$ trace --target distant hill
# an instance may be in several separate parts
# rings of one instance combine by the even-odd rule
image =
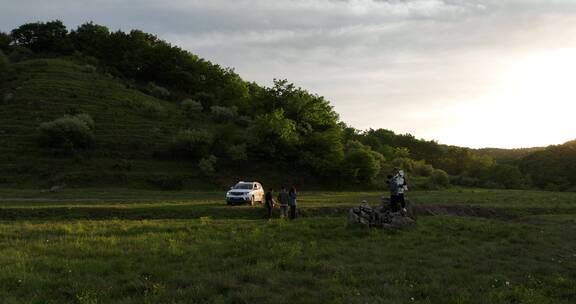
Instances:
[[[533,147],[531,148],[521,148],[511,149],[489,148],[475,149],[475,152],[482,155],[487,155],[493,158],[497,163],[507,164],[512,163],[521,159],[535,152],[541,151],[545,149],[545,147]]]
[[[529,175],[534,185],[541,188],[546,188],[552,190],[568,190],[566,189],[576,190],[576,140],[565,143],[561,145],[553,145],[548,147],[543,150],[535,152],[527,156],[520,160],[519,165],[522,171]]]

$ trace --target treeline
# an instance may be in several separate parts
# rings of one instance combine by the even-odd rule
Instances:
[[[200,120],[199,116],[208,114],[214,124],[228,125],[215,134],[213,129],[202,127],[175,130],[172,143],[154,151],[151,156],[166,159],[181,158],[196,162],[208,174],[217,174],[217,165],[255,161],[286,164],[295,171],[310,173],[329,184],[342,186],[354,184],[384,187],[384,177],[395,167],[402,168],[410,173],[417,187],[436,188],[451,184],[479,187],[525,188],[532,185],[543,186],[548,185],[533,175],[550,152],[556,156],[557,150],[539,152],[527,157],[521,164],[498,164],[488,154],[479,154],[468,148],[441,145],[434,141],[420,140],[409,134],[401,135],[385,129],[360,131],[343,124],[331,105],[322,97],[297,87],[285,80],[275,80],[273,87],[263,87],[255,83],[245,82],[231,69],[221,67],[157,38],[153,35],[137,30],[128,32],[110,31],[107,27],[87,22],[70,32],[59,20],[24,24],[8,33],[0,33],[0,77],[8,71],[8,62],[16,62],[32,58],[59,57],[81,62],[120,79],[129,86],[178,105],[181,113],[191,121]],[[90,134],[83,136],[78,135],[79,130],[90,130],[89,124],[99,123],[70,116],[42,125],[43,143],[54,146],[75,144],[73,138],[81,138],[85,141],[78,144],[78,149],[89,149]],[[575,183],[574,179],[568,178],[549,181],[554,184]],[[76,135],[65,134],[70,129],[75,129]]]
[[[518,162],[519,168],[529,176],[533,185],[540,188],[551,190],[559,190],[563,191],[567,190],[576,191],[576,141],[570,141],[561,145],[552,145],[541,151],[535,152],[525,157]]]

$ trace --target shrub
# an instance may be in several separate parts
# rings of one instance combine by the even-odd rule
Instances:
[[[1,50],[0,51],[0,82],[4,80],[7,76],[8,75],[9,63],[7,58]]]
[[[122,99],[120,102],[123,107],[136,110],[147,116],[151,117],[155,117],[159,115],[164,111],[164,107],[160,104],[158,102],[146,99]]]
[[[181,106],[186,116],[190,117],[193,116],[198,113],[202,113],[203,107],[201,103],[195,100],[191,99],[185,99],[185,100],[181,102]]]
[[[252,119],[248,116],[243,116],[245,115],[238,117],[238,119],[236,121],[237,124],[241,126],[246,127],[250,126],[252,122]]]
[[[189,129],[180,131],[174,138],[172,147],[175,154],[178,154],[186,156],[190,156],[194,158],[201,157],[207,154],[210,149],[211,145],[213,141],[213,136],[209,131],[201,129],[191,130]]]
[[[162,99],[167,99],[169,98],[171,94],[169,90],[163,87],[159,86],[152,82],[149,82],[146,88],[147,92],[151,95],[157,98]]]
[[[230,146],[226,151],[228,156],[231,160],[237,161],[242,160],[246,160],[248,159],[247,150],[247,145],[243,143],[244,144],[239,144]]]
[[[423,161],[414,161],[413,164],[413,172],[421,176],[429,177],[433,174],[434,170],[434,169],[431,165],[427,164]]]
[[[449,175],[444,171],[440,169],[434,169],[431,175],[431,178],[434,184],[439,185],[437,186],[445,187],[449,186],[450,182]]]
[[[450,179],[450,183],[453,184],[468,187],[477,187],[481,186],[481,183],[479,179],[462,175],[460,175]]]
[[[185,179],[181,177],[176,176],[164,175],[158,175],[147,178],[147,182],[154,187],[163,190],[180,190],[184,188],[185,183]]]
[[[226,122],[236,118],[237,114],[237,109],[238,108],[234,107],[233,107],[212,106],[211,108],[210,106],[211,115],[212,119],[217,122]]]
[[[493,181],[504,186],[509,189],[517,189],[521,188],[525,185],[525,181],[524,177],[520,171],[517,166],[509,165],[498,165],[494,167],[492,175]]]
[[[357,183],[365,183],[372,184],[380,171],[380,164],[374,152],[367,149],[356,149],[347,153],[344,160],[343,172],[345,176]]]
[[[25,47],[19,46],[13,46],[11,51],[9,55],[8,55],[11,62],[18,62],[33,58],[33,52],[29,49]]]
[[[406,158],[397,158],[392,161],[393,166],[400,169],[404,170],[408,172],[413,172],[414,168],[414,162],[412,159]]]
[[[163,106],[156,102],[147,100],[142,100],[141,107],[141,109],[142,113],[146,115],[146,116],[155,117],[161,114],[164,110]]]
[[[210,155],[207,157],[203,158],[199,161],[198,166],[200,170],[203,174],[208,176],[213,174],[215,172],[215,168],[214,167],[217,161],[217,159],[214,155]]]
[[[39,140],[41,145],[54,148],[62,148],[68,150],[84,149],[89,147],[93,144],[94,138],[93,130],[94,126],[94,122],[90,116],[86,114],[80,114],[74,116],[66,115],[63,117],[47,123],[42,123],[39,127],[40,136]]]

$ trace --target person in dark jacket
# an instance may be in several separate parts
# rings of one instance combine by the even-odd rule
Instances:
[[[272,212],[274,205],[273,194],[273,190],[271,187],[265,195],[265,206],[267,211],[266,216],[267,214],[267,219],[271,219],[272,217]]]
[[[289,198],[290,214],[290,219],[292,220],[296,218],[297,216],[297,192],[295,186],[291,187],[288,193]]]
[[[286,189],[283,185],[278,195],[278,201],[280,205],[280,218],[287,218],[288,216],[289,196],[289,195],[286,191]]]
[[[390,198],[389,202],[390,206],[390,210],[393,212],[397,212],[398,210],[398,185],[396,181],[395,176],[391,175],[389,175],[388,174],[386,184],[387,182],[390,193]]]

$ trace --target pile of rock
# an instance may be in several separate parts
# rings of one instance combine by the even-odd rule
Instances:
[[[380,206],[372,207],[364,200],[359,206],[351,208],[348,214],[348,225],[358,225],[368,227],[373,227],[385,229],[399,229],[412,226],[415,224],[415,217],[409,202],[406,202],[406,207],[407,211],[392,212],[386,203]]]

